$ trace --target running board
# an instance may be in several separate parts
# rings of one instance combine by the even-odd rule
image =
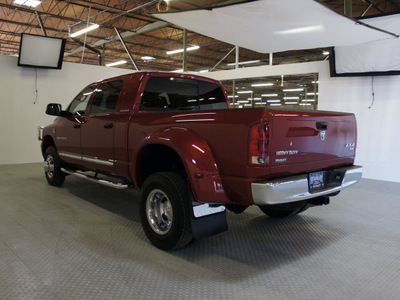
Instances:
[[[129,188],[132,186],[130,185],[125,183],[121,183],[109,181],[102,178],[97,178],[97,177],[84,174],[78,171],[74,171],[63,168],[61,168],[61,171],[68,174],[73,175],[86,180],[104,185],[110,187],[112,187],[118,189],[124,189]]]

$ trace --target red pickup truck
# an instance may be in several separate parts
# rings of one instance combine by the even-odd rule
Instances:
[[[249,205],[257,205],[266,214],[272,217],[285,217],[299,213],[311,206],[328,204],[330,196],[336,195],[344,188],[356,183],[361,178],[362,168],[354,165],[356,146],[356,122],[353,114],[315,111],[259,109],[230,109],[226,93],[219,82],[202,77],[184,74],[153,72],[139,72],[100,81],[89,85],[77,95],[66,109],[62,110],[60,104],[49,104],[45,113],[59,117],[52,124],[39,130],[46,179],[50,185],[58,186],[63,184],[66,175],[71,174],[116,188],[136,187],[141,189],[140,204],[140,215],[143,228],[150,241],[160,249],[176,249],[184,246],[194,239],[218,233],[227,230],[226,208],[237,213],[243,212]]]

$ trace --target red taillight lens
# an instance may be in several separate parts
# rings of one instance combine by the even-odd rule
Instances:
[[[263,123],[252,126],[250,130],[249,147],[249,164],[254,165],[260,165],[269,163],[270,129],[269,123]]]

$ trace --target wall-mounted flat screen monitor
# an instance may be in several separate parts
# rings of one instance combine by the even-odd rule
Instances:
[[[43,36],[29,34],[23,33],[21,36],[20,49],[19,51],[18,66],[29,67],[45,68],[52,69],[61,69],[62,65],[65,46],[66,40],[62,38],[47,37]]]
[[[330,62],[331,76],[361,76],[392,75],[400,75],[400,14],[395,14],[358,19],[368,25],[386,31],[388,34],[386,39],[378,40],[356,45],[346,46],[339,46],[335,47],[330,50]]]
[[[335,47],[330,50],[330,69],[332,77],[372,76],[377,76],[381,75],[385,76],[390,75],[400,75],[400,41],[392,39],[388,40],[372,42],[361,45],[350,46],[346,47]]]

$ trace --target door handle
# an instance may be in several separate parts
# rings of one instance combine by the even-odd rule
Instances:
[[[81,124],[75,124],[74,123],[73,128],[75,128],[77,129],[81,127]]]
[[[113,128],[113,123],[105,123],[104,126],[104,128],[109,129]]]
[[[327,130],[328,128],[328,123],[326,122],[316,122],[316,128],[319,130]]]

